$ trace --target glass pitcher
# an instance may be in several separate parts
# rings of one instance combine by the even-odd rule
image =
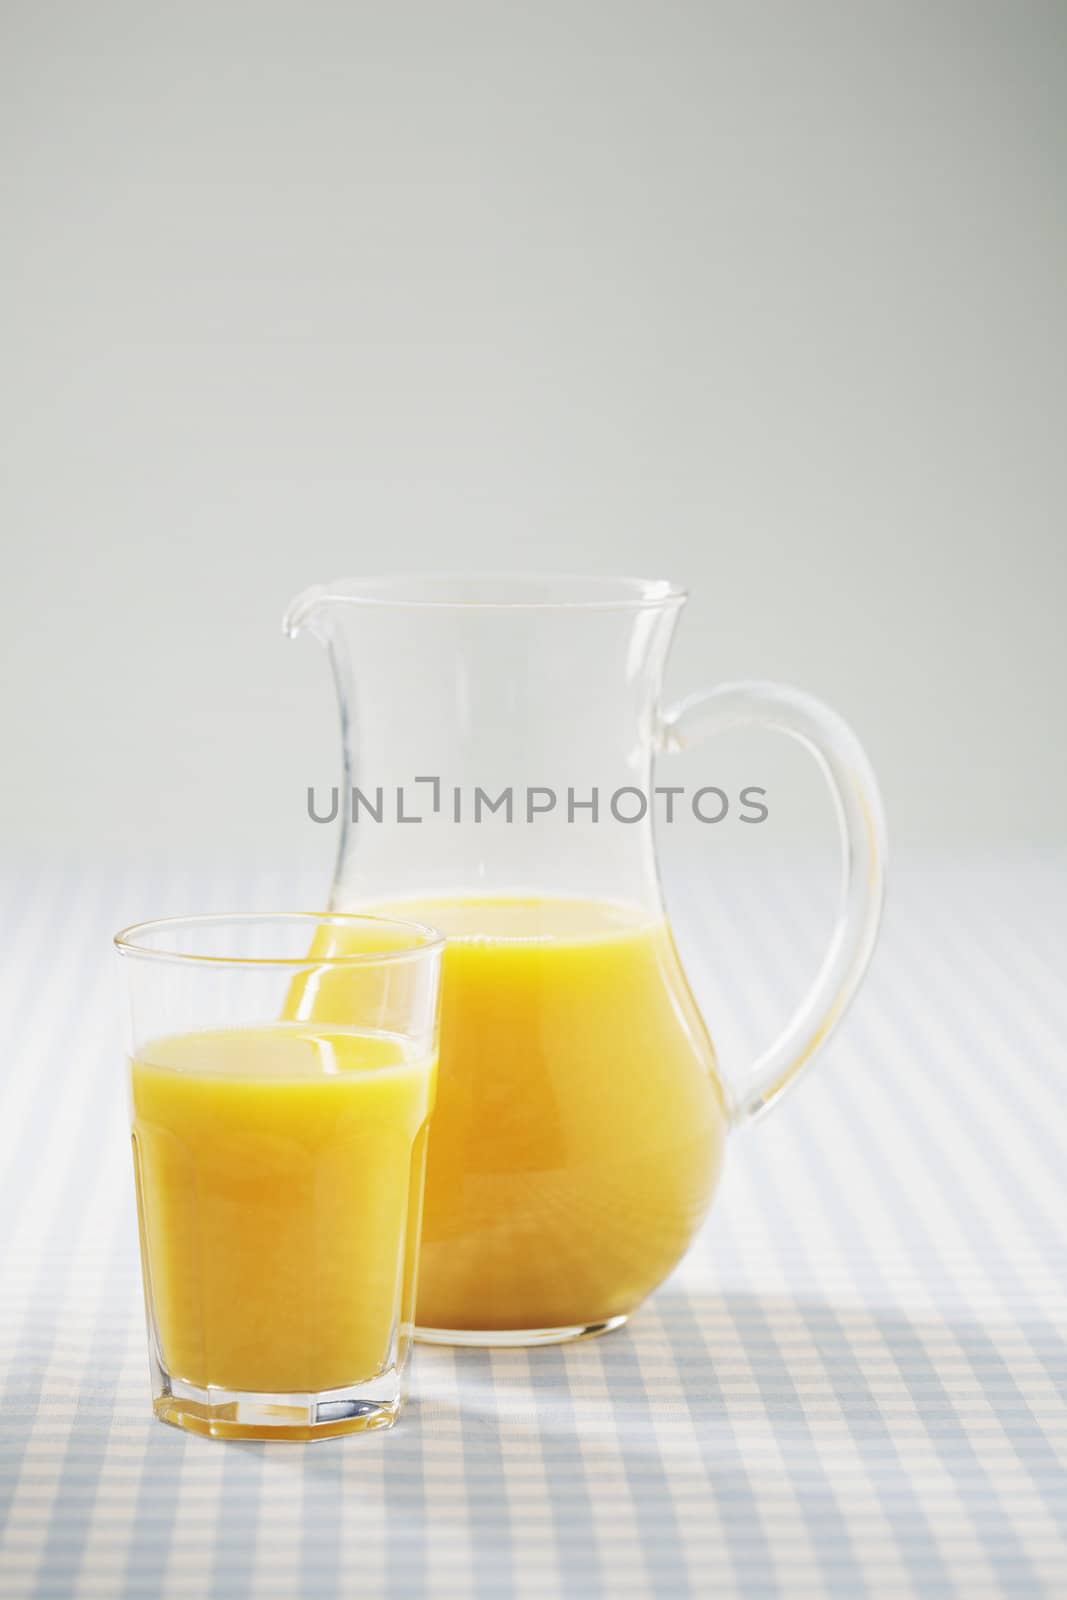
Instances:
[[[820,702],[796,690],[760,682],[727,683],[663,708],[661,674],[685,593],[667,582],[620,579],[440,577],[349,580],[305,591],[284,619],[289,636],[310,631],[328,650],[340,705],[344,779],[330,798],[341,828],[330,910],[373,910],[436,925],[446,934],[438,1099],[430,1135],[417,1311],[420,1336],[448,1343],[531,1344],[572,1338],[620,1325],[678,1262],[706,1213],[718,1180],[726,1131],[768,1107],[821,1047],[851,1000],[871,957],[881,913],[885,845],[882,806],[869,761],[847,724]],[[724,1088],[706,1027],[694,1002],[667,926],[657,870],[653,817],[669,796],[660,758],[739,722],[764,724],[802,741],[827,773],[839,819],[844,861],[840,907],[828,952],[809,993],[738,1089]],[[691,798],[708,821],[719,804],[708,790]]]

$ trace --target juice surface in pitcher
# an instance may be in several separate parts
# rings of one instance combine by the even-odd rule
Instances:
[[[727,1120],[712,1047],[687,984],[665,919],[610,902],[544,897],[498,897],[403,901],[403,911],[446,932],[438,1096],[430,1133],[417,1310],[418,1326],[430,1330],[534,1331],[600,1323],[632,1311],[680,1259],[708,1207],[720,1169]]]

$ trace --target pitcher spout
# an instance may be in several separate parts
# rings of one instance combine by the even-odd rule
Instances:
[[[289,605],[283,617],[282,626],[284,634],[291,639],[295,638],[311,624],[313,618],[321,611],[322,605],[328,596],[329,591],[326,585],[318,584],[309,587],[296,596]]]

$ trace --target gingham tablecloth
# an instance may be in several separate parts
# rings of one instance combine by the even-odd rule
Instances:
[[[18,865],[4,874],[0,1155],[3,1248],[0,1287],[0,1592],[5,1596],[666,1596],[1067,1595],[1067,1157],[1064,1050],[1067,1033],[1067,858],[1034,855],[1004,862],[900,867],[873,975],[824,1062],[767,1122],[735,1137],[713,1218],[684,1265],[623,1332],[579,1346],[524,1352],[418,1350],[412,1402],[394,1432],[304,1446],[224,1444],[188,1437],[150,1419],[110,933],[125,920],[183,909],[313,904],[277,871],[196,881],[176,874]],[[705,893],[691,878],[671,896],[684,951],[721,1032],[764,1037],[809,972],[826,904],[796,876]]]

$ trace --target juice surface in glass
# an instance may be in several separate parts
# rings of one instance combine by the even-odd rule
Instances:
[[[436,1080],[432,1058],[412,1059],[410,1046],[393,1036],[309,1023],[280,1022],[254,1028],[213,1029],[161,1038],[142,1045],[131,1064],[132,1130],[146,1291],[151,1296],[163,1364],[170,1376],[201,1387],[281,1393],[331,1390],[372,1378],[388,1358],[395,1322],[410,1326],[426,1133]]]
[[[632,1311],[680,1259],[709,1205],[719,1174],[727,1119],[713,1049],[688,987],[665,919],[620,904],[563,898],[498,897],[403,902],[403,912],[440,928],[448,937],[444,960],[438,1097],[429,1147],[417,1310],[420,1328],[505,1331],[597,1324]]]

